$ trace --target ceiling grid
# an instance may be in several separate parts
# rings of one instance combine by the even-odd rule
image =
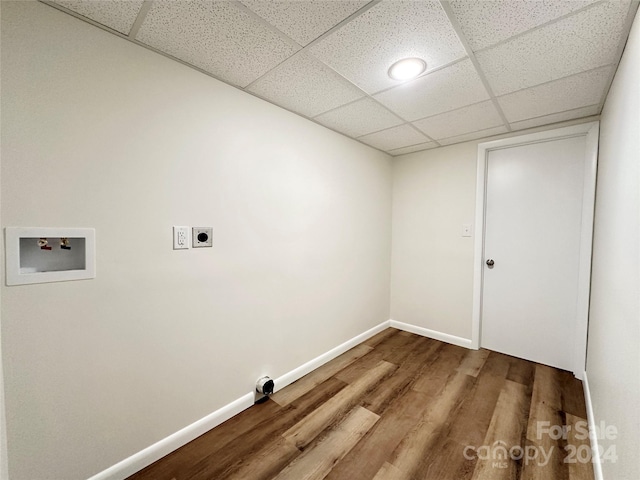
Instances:
[[[518,130],[599,114],[621,56],[639,0],[495,0],[490,2],[472,0],[40,0],[46,4],[177,61],[324,126],[394,156]],[[386,70],[398,59],[415,56],[427,62],[427,70],[416,79],[402,82],[389,77]]]
[[[130,30],[127,35],[131,39],[135,39],[136,36],[147,14],[152,6],[152,0],[144,0],[142,5]]]
[[[474,66],[488,94],[495,109],[502,120],[507,131],[511,131],[511,128],[497,100],[492,88],[483,72],[477,59],[462,30],[462,29],[451,8],[447,1],[440,1],[441,5],[458,36]]]

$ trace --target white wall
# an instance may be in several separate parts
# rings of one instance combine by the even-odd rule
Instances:
[[[390,157],[37,2],[2,2],[2,221],[5,226],[96,227],[97,242],[97,276],[95,280],[2,288],[2,352],[4,360],[10,473],[12,480],[87,478],[249,392],[261,373],[277,377],[389,318],[391,172]],[[214,226],[214,248],[173,252],[171,225]]]
[[[4,376],[2,362],[2,333],[0,327],[0,480],[8,480],[7,442],[6,435],[6,412],[4,394]],[[4,255],[0,254],[0,272],[4,272]],[[0,252],[4,252],[4,235],[0,235]],[[2,299],[0,294],[0,325],[1,327]],[[2,62],[0,62],[0,79],[2,74]],[[1,167],[0,169],[0,199],[1,195]],[[2,225],[1,219],[2,217],[0,207],[0,225]],[[0,23],[2,17],[1,13],[3,9],[0,9]],[[2,85],[0,81],[0,99],[1,97],[1,87]],[[0,100],[0,118],[2,105]],[[1,124],[0,129],[1,132]]]
[[[461,236],[463,223],[473,224],[475,212],[475,197],[477,142],[470,142],[399,157],[394,160],[393,176],[391,310],[391,319],[467,339],[471,339],[471,323],[473,280],[473,238]]]
[[[615,446],[619,460],[614,463],[605,461],[602,466],[605,479],[636,480],[640,478],[640,377],[640,103],[640,22],[637,16],[611,89],[606,100],[601,119],[598,178],[596,200],[591,302],[587,363],[587,371],[596,423],[605,422],[616,427],[619,433],[617,439],[601,440],[606,449]]]
[[[462,237],[462,224],[473,224],[475,217],[475,197],[478,143],[490,140],[515,136],[597,120],[597,116],[527,130],[396,157],[393,166],[391,319],[471,341],[472,331],[473,269],[474,237]],[[472,227],[472,236],[478,233]]]

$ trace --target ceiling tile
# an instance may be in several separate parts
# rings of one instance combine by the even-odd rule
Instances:
[[[509,122],[514,122],[565,111],[599,103],[606,89],[613,67],[603,67],[601,68],[509,94],[497,99]]]
[[[572,12],[593,3],[598,0],[577,1],[557,0],[517,0],[470,1],[466,0],[450,0],[450,5],[469,43],[474,51],[487,47]]]
[[[251,85],[247,90],[281,106],[310,117],[314,116],[364,96],[362,92],[323,64],[303,52],[286,61]]]
[[[455,144],[473,140],[481,139],[508,132],[507,128],[503,126],[500,126],[462,135],[452,137],[444,139],[438,141],[442,146]]]
[[[85,20],[128,34],[145,2],[150,8],[133,41],[149,46],[226,82],[347,135],[387,151],[406,152],[502,133],[506,129],[485,85],[488,80],[512,129],[518,130],[596,114],[614,72],[630,12],[631,0],[449,0],[457,31],[465,34],[479,62],[471,62],[439,0],[152,0],[50,0],[59,7]],[[416,80],[398,83],[387,76],[388,68],[396,59],[417,55],[427,61],[429,70]]]
[[[400,86],[375,95],[375,98],[405,119],[411,121],[430,116],[486,100],[489,96],[474,67],[470,60],[465,60],[449,67],[436,71]]]
[[[387,72],[390,66],[399,59],[410,57],[419,57],[426,61],[429,69],[444,65],[465,56],[466,53],[439,2],[433,1],[406,1],[397,0],[381,2],[322,40],[309,48],[312,53],[351,81],[355,83],[370,94],[398,84],[388,76]]]
[[[402,148],[390,150],[388,153],[393,156],[403,155],[406,154],[432,149],[438,146],[435,142],[429,142]]]
[[[513,130],[519,130],[566,121],[600,114],[599,104],[586,107],[580,108],[554,114],[534,118],[518,122],[511,123],[510,125]]]
[[[143,3],[143,0],[120,1],[102,0],[98,1],[92,0],[52,0],[57,4],[105,26],[124,34],[128,34],[135,21]]]
[[[376,148],[386,151],[428,142],[429,140],[426,136],[417,131],[409,125],[402,125],[360,137],[357,139]]]
[[[624,28],[625,20],[629,5],[628,2],[611,2],[607,1],[557,22],[533,31],[503,44],[477,54],[477,58],[495,94],[501,95],[615,62],[618,48]]]
[[[310,0],[304,1],[296,0],[292,1],[280,0],[240,0],[243,4],[301,45],[306,45],[324,33],[369,2],[369,0],[343,0],[339,1],[331,0]]]
[[[404,123],[402,120],[375,101],[369,98],[365,98],[322,114],[313,119],[328,127],[354,137],[363,135],[381,130]]]
[[[485,129],[496,126],[503,125],[503,121],[491,100],[490,100],[412,122],[414,125],[432,138],[436,139],[445,138]]]
[[[286,40],[248,12],[228,1],[170,0],[155,0],[135,38],[141,42],[202,69],[229,83],[244,87],[264,74],[287,58],[299,49],[290,40]]]

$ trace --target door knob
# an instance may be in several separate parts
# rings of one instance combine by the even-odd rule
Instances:
[[[491,269],[494,265],[494,260],[492,259],[488,259],[486,262],[486,263]]]

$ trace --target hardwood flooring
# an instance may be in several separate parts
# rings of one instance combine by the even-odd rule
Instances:
[[[387,329],[275,394],[265,402],[252,407],[132,476],[130,480],[434,480],[534,480],[593,480],[592,464],[576,462],[572,450],[589,445],[583,434],[586,411],[581,383],[569,373],[487,350],[470,350],[393,329]]]

